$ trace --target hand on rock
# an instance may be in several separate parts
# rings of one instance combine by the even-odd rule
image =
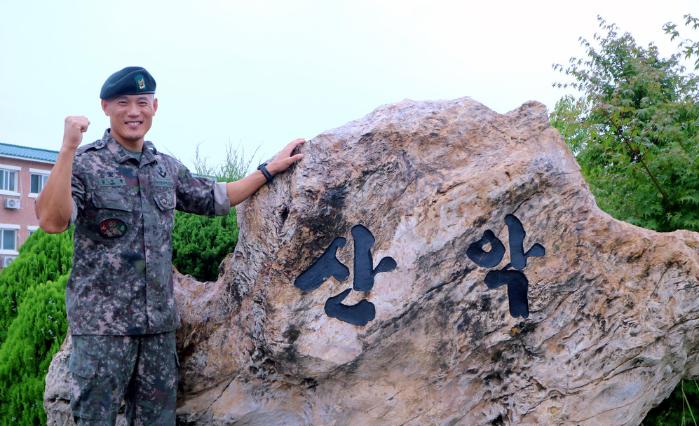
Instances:
[[[305,139],[299,138],[293,140],[282,149],[267,165],[268,171],[273,175],[283,172],[289,168],[294,163],[299,161],[303,158],[303,154],[292,155],[293,151],[299,146],[306,142]]]

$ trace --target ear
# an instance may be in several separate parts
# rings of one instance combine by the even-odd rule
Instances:
[[[101,105],[102,109],[106,116],[109,116],[108,110],[107,110],[109,105],[109,101],[102,99],[101,101]]]
[[[153,113],[155,114],[157,112],[158,106],[158,100],[159,99],[155,98],[153,100]]]

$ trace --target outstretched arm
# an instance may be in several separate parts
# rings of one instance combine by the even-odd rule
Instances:
[[[236,205],[243,201],[256,192],[260,187],[266,183],[266,178],[260,170],[257,170],[244,178],[234,182],[227,183],[226,187],[228,196],[232,205]],[[295,148],[304,143],[305,139],[295,139],[279,152],[266,166],[269,172],[274,176],[285,171],[293,164],[303,158],[303,154],[291,155]]]
[[[89,120],[83,116],[70,116],[65,119],[63,143],[58,155],[56,163],[53,167],[45,186],[36,201],[35,210],[41,229],[49,233],[61,233],[69,226],[72,210],[71,183],[74,155],[82,140],[82,136],[89,126]]]

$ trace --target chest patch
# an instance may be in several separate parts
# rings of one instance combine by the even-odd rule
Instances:
[[[174,187],[172,180],[168,179],[163,179],[155,177],[151,179],[151,181],[153,186],[156,187],[166,188],[170,188]]]
[[[100,235],[106,238],[116,238],[121,237],[126,234],[128,228],[127,224],[123,221],[119,219],[114,218],[110,218],[104,220],[99,223],[99,231]]]
[[[125,179],[120,177],[107,177],[103,178],[98,179],[98,185],[102,187],[109,187],[124,186],[125,184]]]

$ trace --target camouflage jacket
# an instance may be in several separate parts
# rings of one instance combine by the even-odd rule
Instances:
[[[171,235],[174,219],[174,209],[205,215],[227,214],[231,206],[224,185],[211,180],[193,177],[186,167],[175,159],[157,151],[151,142],[146,141],[140,158],[126,150],[110,136],[109,128],[102,139],[79,148],[75,156],[72,179],[73,221],[75,225],[73,267],[66,291],[66,306],[70,331],[74,335],[136,335],[166,332],[176,329],[179,321],[173,292]]]

